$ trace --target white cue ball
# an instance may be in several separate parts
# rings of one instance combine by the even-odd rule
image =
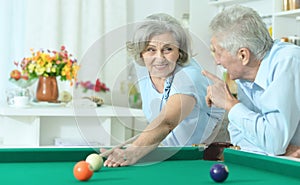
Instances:
[[[97,171],[100,170],[103,164],[103,159],[99,154],[95,153],[92,154],[89,155],[89,157],[88,155],[85,161],[88,162],[93,170],[93,171]]]

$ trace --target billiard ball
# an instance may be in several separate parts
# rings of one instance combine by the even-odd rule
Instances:
[[[85,161],[80,161],[76,163],[73,169],[73,173],[75,178],[80,181],[85,181],[89,180],[92,176],[93,174],[93,170],[91,168],[89,163]]]
[[[94,170],[92,171],[96,171],[100,170],[103,164],[103,159],[99,154],[95,153],[88,155],[85,161],[89,163],[90,164],[92,169]]]
[[[229,172],[228,167],[226,165],[219,163],[218,164],[214,164],[211,168],[210,171],[210,175],[212,179],[216,182],[222,182],[226,180],[228,176]]]

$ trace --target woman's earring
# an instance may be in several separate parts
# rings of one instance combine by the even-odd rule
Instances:
[[[183,55],[180,51],[179,55],[179,59],[182,59]]]

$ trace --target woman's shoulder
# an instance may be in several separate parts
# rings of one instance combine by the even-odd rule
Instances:
[[[189,62],[186,66],[183,66],[183,68],[191,69],[200,70],[201,71],[202,70],[202,66],[201,65],[196,59],[192,58],[191,58]]]
[[[191,77],[194,79],[202,80],[204,77],[201,72],[203,69],[199,63],[194,59],[190,59],[189,63],[183,66],[180,66],[176,73],[179,75],[177,76],[181,76],[183,75]]]
[[[144,78],[149,76],[149,74],[147,68],[144,66],[142,66],[136,63],[132,64],[134,65],[135,71],[138,78]]]
[[[179,88],[188,89],[188,91],[192,91],[193,90],[197,91],[197,94],[202,94],[206,92],[206,89],[209,84],[209,80],[203,75],[202,74],[200,69],[201,68],[189,66],[191,67],[183,67],[183,69],[177,73],[175,74],[173,82],[174,86],[175,87],[179,89]]]

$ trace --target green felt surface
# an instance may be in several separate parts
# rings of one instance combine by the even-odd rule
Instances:
[[[180,184],[216,184],[209,176],[210,167],[217,161],[206,161],[199,159],[192,160],[183,158],[190,158],[189,154],[197,155],[196,159],[204,153],[196,148],[184,148],[180,150],[175,149],[177,156],[165,161],[141,163],[134,166],[115,168],[108,168],[104,167],[99,171],[95,173],[89,181],[85,182],[77,181],[73,176],[73,168],[78,160],[65,162],[56,162],[53,159],[52,162],[0,162],[1,184],[43,184],[47,185],[53,184],[57,185],[62,184],[88,184],[111,185],[117,184],[120,185],[129,184],[134,185],[149,184],[153,185],[162,184],[167,185]],[[229,176],[223,184],[252,184],[287,184],[291,185],[300,183],[300,178],[279,173],[270,172],[270,170],[255,168],[251,167],[250,163],[261,163],[266,165],[259,165],[273,168],[278,165],[287,170],[296,170],[300,173],[298,166],[299,163],[294,161],[282,162],[281,159],[273,158],[267,164],[264,156],[254,155],[238,151],[225,150],[225,163],[229,169]],[[94,151],[89,149],[62,149],[60,150],[49,150],[56,154],[54,158],[58,157],[60,161],[64,158],[66,154],[73,150],[77,157],[82,160],[80,151],[86,154]],[[157,155],[175,150],[174,148],[157,151]],[[14,150],[14,154],[24,154],[24,150],[18,151]],[[33,150],[31,155],[39,153],[39,150]],[[0,158],[6,152],[0,151]]]

